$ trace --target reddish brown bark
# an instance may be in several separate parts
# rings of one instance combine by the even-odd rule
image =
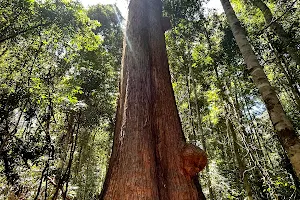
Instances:
[[[205,152],[194,146],[186,144],[176,106],[168,65],[165,43],[164,32],[167,27],[166,19],[162,17],[162,6],[160,0],[131,0],[129,6],[129,13],[124,46],[120,93],[113,149],[108,172],[100,199],[111,200],[127,199],[134,200],[140,199],[147,200],[157,199],[162,200],[200,200],[204,199],[199,183],[196,178],[196,174],[206,165],[207,161]]]

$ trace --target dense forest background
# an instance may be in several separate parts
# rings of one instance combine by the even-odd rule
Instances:
[[[100,192],[106,174],[107,164],[111,151],[122,53],[123,33],[125,21],[117,7],[113,5],[96,5],[85,9],[80,2],[68,0],[0,0],[0,177],[0,199],[96,199]],[[264,104],[251,78],[224,14],[204,7],[206,1],[186,0],[164,0],[164,15],[171,17],[172,29],[165,34],[173,87],[184,132],[189,142],[202,147],[208,154],[209,164],[200,175],[201,185],[207,199],[262,199],[300,199],[300,183],[276,135]],[[261,1],[269,10],[269,19],[265,16],[255,0],[231,0],[232,4],[239,20],[247,32],[247,36],[270,82],[277,94],[287,115],[292,122],[299,137],[300,123],[300,24],[300,5],[298,1],[273,0]],[[273,27],[274,23],[278,24],[284,32],[285,39]]]

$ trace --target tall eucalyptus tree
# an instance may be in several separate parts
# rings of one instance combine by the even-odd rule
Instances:
[[[287,153],[293,167],[298,177],[300,177],[300,141],[291,122],[287,117],[279,100],[267,77],[254,52],[246,36],[246,32],[241,25],[231,5],[229,0],[221,0],[222,5],[224,9],[226,15],[232,31],[240,50],[242,54],[251,76],[263,99],[267,108],[270,118],[275,129],[280,142],[283,147]]]

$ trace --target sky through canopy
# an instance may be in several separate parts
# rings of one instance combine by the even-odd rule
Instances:
[[[82,4],[86,7],[100,3],[103,4],[116,4],[119,9],[125,19],[127,14],[128,0],[81,0]],[[222,8],[221,4],[219,0],[210,0],[206,6],[205,7],[213,9],[213,8],[217,10],[218,12],[222,12]]]

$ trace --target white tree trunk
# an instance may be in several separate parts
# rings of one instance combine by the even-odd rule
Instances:
[[[228,21],[234,36],[245,61],[245,62],[255,84],[258,89],[267,108],[270,118],[275,129],[278,137],[281,144],[284,148],[298,177],[300,178],[300,139],[298,138],[296,133],[291,122],[287,117],[279,100],[275,92],[267,78],[265,73],[256,56],[249,42],[246,37],[246,33],[236,16],[234,11],[229,1],[230,0],[220,0],[224,9]]]

